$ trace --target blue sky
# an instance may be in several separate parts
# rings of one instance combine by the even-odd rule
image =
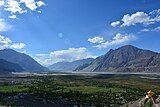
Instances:
[[[124,45],[130,44],[141,48],[148,49],[158,52],[160,52],[160,0],[94,0],[0,0],[0,10],[1,8],[0,17],[0,49],[9,48],[15,49],[20,52],[24,52],[30,55],[35,59],[42,64],[46,66],[61,61],[72,61],[86,58],[90,57],[94,57],[105,54],[108,50],[112,48],[114,49]]]

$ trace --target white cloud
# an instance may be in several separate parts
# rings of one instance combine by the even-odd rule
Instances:
[[[158,10],[153,10],[153,11],[148,13],[142,12],[137,12],[130,15],[131,14],[128,14],[124,15],[122,19],[121,18],[121,22],[116,21],[118,22],[114,22],[110,25],[114,27],[115,26],[120,25],[118,24],[122,23],[121,26],[122,27],[127,26],[131,26],[139,24],[148,25],[153,24],[157,22],[160,22],[160,9],[156,9]]]
[[[20,2],[25,4],[27,8],[29,8],[31,10],[35,10],[37,8],[36,3],[34,0],[21,0]]]
[[[20,49],[25,48],[26,44],[22,43],[13,43],[12,45],[12,40],[10,38],[0,35],[0,50],[3,49],[7,48]]]
[[[11,29],[11,26],[5,23],[4,19],[0,19],[0,32],[9,31],[7,30]]]
[[[11,19],[16,19],[17,18],[16,15],[12,15],[8,17]]]
[[[160,9],[157,9],[152,11],[148,14],[152,15],[156,15],[160,14]]]
[[[41,13],[43,12],[39,10],[39,11],[36,12]]]
[[[25,4],[27,8],[28,8],[33,11],[34,10],[35,10],[39,7],[44,6],[46,4],[42,1],[40,1],[36,2],[35,0],[20,0],[20,2]]]
[[[155,28],[151,31],[153,31],[160,32],[160,26]]]
[[[100,49],[103,48],[109,48],[109,47],[123,44],[127,43],[136,39],[136,37],[134,35],[130,34],[123,34],[117,33],[119,34],[116,34],[115,38],[114,36],[112,40],[109,40],[94,46],[92,46]]]
[[[54,59],[53,59],[48,55],[50,54],[36,54],[34,58],[33,56],[34,59],[42,65],[44,66],[48,66],[54,63]]]
[[[5,5],[5,2],[2,0],[0,0],[0,7]]]
[[[111,26],[115,27],[119,25],[120,23],[120,21],[115,21],[117,22],[113,22],[112,21]]]
[[[28,12],[27,10],[35,11],[39,13],[41,13],[41,11],[37,9],[40,8],[38,7],[45,6],[45,3],[41,0],[36,2],[36,0],[0,0],[0,4],[1,10],[4,10],[9,12],[10,14],[8,17],[12,19],[19,19],[15,17],[17,16],[15,15],[24,13]]]
[[[78,48],[70,48],[66,50],[62,50],[50,52],[49,54],[36,54],[34,58],[34,59],[41,64],[47,66],[57,62],[68,61],[70,62],[73,61],[82,59],[94,57],[94,58],[97,56],[92,55],[86,48],[82,47]]]
[[[10,39],[10,38],[5,37],[1,35],[0,36],[0,49],[8,48],[9,46],[12,42]]]
[[[160,26],[158,26],[158,27],[150,29],[146,29],[146,28],[141,30],[139,33],[144,32],[152,32],[150,31],[155,32],[160,32]]]
[[[143,12],[138,12],[136,13],[135,13],[131,15],[127,14],[126,16],[125,14],[122,20],[123,22],[122,26],[129,26],[134,25],[139,23],[142,24],[150,24],[155,22],[151,21],[150,16],[147,16],[149,15]]]
[[[7,3],[8,4],[4,7],[6,7],[5,10],[11,12],[13,14],[18,13],[16,12],[20,13],[24,13],[25,11],[20,7],[20,3],[18,1],[14,0],[8,0]]]
[[[11,45],[10,48],[17,49],[21,49],[25,48],[26,44],[22,43],[15,43]]]
[[[24,49],[24,51],[20,51],[20,53],[28,54],[27,53]]]
[[[146,32],[151,31],[149,29],[145,28],[140,31],[141,32]]]
[[[81,48],[70,48],[67,50],[54,51],[50,53],[50,56],[54,59],[58,61],[71,61],[83,59],[91,57],[93,57],[89,51],[85,48],[83,47],[79,47]]]
[[[92,43],[100,43],[104,42],[104,38],[99,36],[97,36],[93,38],[89,38],[88,41]]]
[[[45,3],[43,1],[40,1],[36,2],[38,7],[45,6]]]

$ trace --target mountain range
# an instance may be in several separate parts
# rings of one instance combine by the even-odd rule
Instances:
[[[3,71],[10,72],[18,72],[22,71],[35,72],[49,71],[49,69],[52,71],[73,71],[77,72],[81,71],[86,72],[159,72],[160,70],[160,53],[155,52],[138,48],[131,45],[126,45],[114,50],[112,49],[108,51],[105,55],[100,56],[95,59],[91,58],[84,59],[71,62],[59,62],[52,65],[47,68],[41,65],[28,55],[24,54],[25,53],[20,53],[14,50],[10,49],[8,49],[0,50],[0,73],[5,72]]]
[[[0,59],[3,59],[3,61],[5,60],[6,62],[10,62],[12,64],[14,64],[18,66],[18,65],[23,69],[22,71],[34,72],[41,71],[47,71],[48,69],[44,67],[37,62],[32,58],[30,56],[23,53],[20,53],[14,50],[10,49],[3,49],[5,50],[0,50]],[[9,68],[13,65],[11,65],[9,66],[7,67]],[[16,70],[16,66],[14,70],[13,68],[13,71]],[[4,66],[6,66],[5,63]],[[9,65],[9,63],[7,64]]]
[[[79,68],[77,68],[77,67],[87,64],[91,64],[89,63],[93,62],[94,59],[92,58],[88,58],[86,59],[78,60],[71,62],[59,62],[52,65],[48,67],[50,70],[57,71],[72,71]]]
[[[96,72],[159,72],[160,70],[160,54],[149,50],[146,50],[140,49],[131,45],[128,45],[124,46],[114,50],[112,49],[104,55],[97,57],[93,62],[88,65],[83,67],[81,65],[81,69],[78,71]]]

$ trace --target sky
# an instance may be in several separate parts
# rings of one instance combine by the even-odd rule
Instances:
[[[156,52],[160,52],[160,0],[0,0],[0,49],[10,48],[22,53],[26,53],[32,57],[41,64],[45,66],[48,66],[54,63],[64,61],[71,61],[88,58],[92,57],[95,58],[106,53],[111,49],[115,49],[124,45],[133,45],[140,48],[151,50]]]

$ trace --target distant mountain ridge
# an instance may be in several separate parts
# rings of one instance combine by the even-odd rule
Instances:
[[[155,52],[138,48],[131,45],[127,45],[125,46],[124,46],[114,50],[112,49],[109,51],[104,55],[100,56],[95,59],[91,58],[79,60],[71,62],[59,62],[52,65],[48,67],[49,69],[41,65],[28,55],[25,55],[27,54],[17,52],[11,49],[8,49],[0,50],[0,65],[1,63],[0,71],[6,70],[21,71],[35,72],[42,71],[48,71],[50,68],[50,70],[55,71],[73,71],[96,72],[160,72],[160,53]],[[3,65],[3,64],[8,65],[8,68],[5,68],[6,66]]]
[[[2,59],[0,59],[0,74],[8,74],[12,72],[19,72],[23,71],[22,67],[17,64],[6,61]]]
[[[59,62],[52,65],[48,67],[50,70],[54,70],[65,71],[71,71],[75,70],[78,66],[85,64],[87,64],[91,63],[94,59],[92,58],[88,58],[86,59],[78,60],[71,62]]]
[[[131,45],[128,45],[124,46],[114,50],[112,49],[104,55],[96,58],[92,63],[87,66],[86,66],[80,71],[97,72],[132,72],[160,72],[160,54],[155,52],[149,51],[151,50],[146,50],[140,49]]]
[[[37,62],[32,58],[30,56],[23,53],[16,52],[15,50],[9,49],[3,49],[5,50],[0,50],[0,59],[6,60],[6,61],[17,64],[22,67],[23,70],[26,71],[30,72],[35,71],[35,72],[38,71],[44,71],[48,70],[48,69],[44,67]]]

